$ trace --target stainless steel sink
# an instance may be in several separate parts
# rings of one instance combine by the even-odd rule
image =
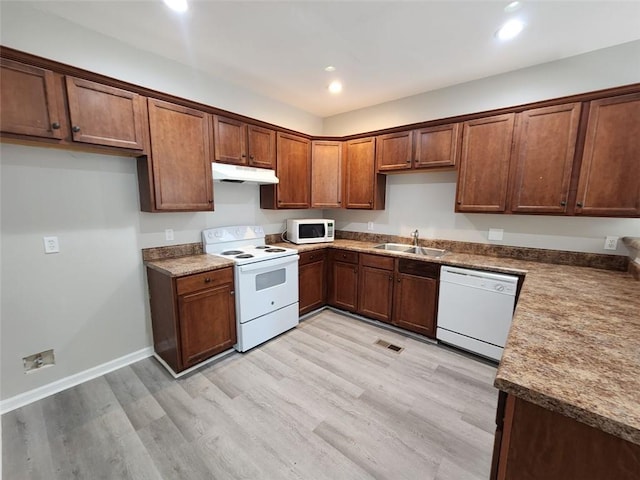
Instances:
[[[441,257],[447,253],[446,250],[433,248],[423,247],[417,247],[406,244],[388,243],[385,243],[374,246],[373,248],[378,249],[397,252],[415,254],[417,255],[434,257],[436,258]]]
[[[441,257],[446,254],[446,250],[433,248],[423,247],[411,247],[410,250],[406,251],[407,253],[411,253],[426,256],[434,257],[436,258]]]
[[[404,252],[408,252],[414,248],[410,245],[406,244],[386,243],[382,244],[379,244],[372,248],[391,251]]]

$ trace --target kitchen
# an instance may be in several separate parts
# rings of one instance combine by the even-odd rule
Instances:
[[[133,360],[136,354],[147,356],[150,343],[150,323],[139,320],[149,318],[144,271],[141,266],[140,248],[198,242],[202,229],[238,223],[263,226],[268,233],[280,233],[287,217],[334,217],[340,230],[366,232],[371,221],[375,232],[408,236],[411,230],[419,229],[423,238],[440,238],[485,243],[488,228],[503,228],[506,242],[512,245],[603,253],[602,244],[605,236],[638,236],[637,219],[472,215],[453,214],[456,174],[452,172],[421,173],[387,177],[387,209],[379,211],[272,211],[259,208],[259,189],[250,185],[215,185],[216,213],[157,214],[139,213],[136,168],[132,159],[54,149],[33,148],[2,143],[2,295],[2,356],[3,400],[125,357]],[[223,83],[195,77],[185,66],[141,52],[54,16],[3,5],[2,44],[95,71],[104,70],[104,59],[114,59],[106,74],[206,103],[301,131],[337,135],[352,133],[349,128],[362,131],[427,120],[423,112],[429,110],[429,118],[438,118],[638,82],[638,41],[421,95],[410,103],[393,103],[324,120],[291,107]],[[58,352],[57,365],[28,376],[22,373],[22,356],[54,347]],[[59,235],[61,254],[42,256],[43,235]],[[39,40],[54,37],[67,46],[82,43],[86,49],[60,49]],[[519,82],[537,86],[534,92],[507,87]],[[430,215],[406,205],[430,205]],[[166,241],[167,229],[173,230],[174,240]],[[40,35],[32,35],[26,24],[38,29]],[[625,255],[622,244],[616,254]],[[145,68],[138,68],[142,57]]]

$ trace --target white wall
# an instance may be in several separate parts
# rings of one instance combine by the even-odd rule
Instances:
[[[152,345],[141,248],[165,245],[164,229],[174,229],[174,244],[200,241],[200,231],[208,227],[235,224],[260,224],[269,233],[280,232],[287,217],[322,216],[320,211],[269,211],[259,209],[259,186],[214,184],[215,213],[140,214],[135,159],[42,148],[2,144],[0,148],[1,164],[1,250],[0,399],[6,399]],[[84,29],[59,18],[46,15],[25,5],[1,2],[0,38],[3,45],[134,83],[308,133],[321,133],[321,119],[298,109],[239,88],[177,63],[129,47],[116,40]],[[55,348],[57,366],[27,375],[23,374],[22,357],[50,348]],[[62,253],[44,256],[43,235],[58,235]]]
[[[640,219],[591,218],[481,214],[455,214],[454,208],[456,173],[441,173],[389,175],[387,179],[387,209],[381,212],[325,211],[325,216],[336,219],[338,229],[367,232],[367,222],[374,221],[374,232],[391,233],[405,235],[418,227],[422,237],[600,253],[626,254],[627,250],[620,241],[617,251],[603,251],[604,236],[638,236],[640,232]],[[410,97],[327,118],[324,122],[324,135],[344,135],[514,105],[617,86],[640,82],[640,40],[574,57]],[[502,228],[505,232],[503,241],[489,243],[487,236],[488,228]]]

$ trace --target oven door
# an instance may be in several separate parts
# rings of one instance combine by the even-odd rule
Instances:
[[[298,302],[298,254],[238,266],[236,270],[236,297],[237,317],[240,323],[245,323],[261,316],[292,304]]]

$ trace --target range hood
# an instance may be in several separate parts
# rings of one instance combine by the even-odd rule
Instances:
[[[212,175],[214,181],[222,182],[243,183],[268,184],[275,184],[279,183],[274,170],[225,164],[212,162]]]

